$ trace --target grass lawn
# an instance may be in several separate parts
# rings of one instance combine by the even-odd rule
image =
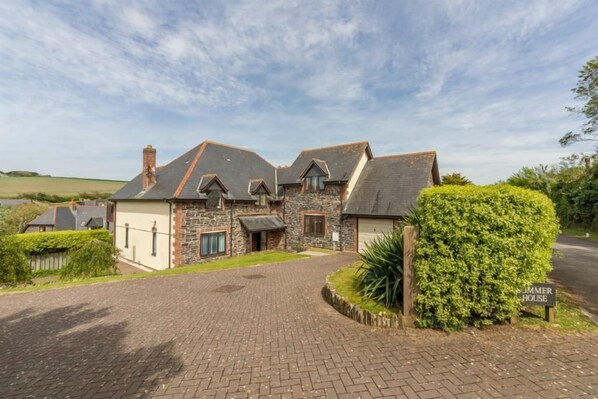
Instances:
[[[590,233],[590,237],[586,239],[598,242],[598,232],[594,232],[588,229],[578,228],[563,228],[563,234],[575,237],[582,238],[586,238],[586,233]]]
[[[350,302],[360,307],[373,313],[384,313],[390,316],[401,313],[398,309],[388,308],[383,305],[371,300],[365,298],[359,293],[357,284],[358,270],[362,262],[357,262],[349,266],[338,270],[331,275],[328,280],[331,287],[335,289],[337,293],[345,298]]]
[[[241,268],[274,263],[289,261],[308,257],[307,256],[294,253],[278,251],[265,251],[260,253],[251,254],[200,264],[180,267],[152,272],[126,275],[109,276],[85,279],[66,281],[55,281],[42,284],[11,288],[0,290],[0,295],[10,293],[33,291],[84,285],[108,282],[152,278],[163,276],[179,275],[229,269]]]
[[[52,195],[67,196],[71,195],[75,196],[79,193],[84,192],[92,192],[96,191],[104,193],[111,193],[115,192],[123,186],[127,182],[119,181],[54,177],[0,177],[0,198],[18,197],[18,194],[43,192]]]
[[[516,325],[523,328],[541,329],[545,329],[568,332],[578,332],[598,329],[598,328],[588,317],[583,314],[579,308],[569,297],[567,293],[560,289],[557,293],[557,304],[555,312],[556,323],[550,324],[544,320],[544,307],[540,306],[533,306],[527,307],[525,312],[520,318]]]

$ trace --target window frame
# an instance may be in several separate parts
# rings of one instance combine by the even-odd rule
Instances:
[[[324,237],[326,233],[326,215],[305,214],[303,219],[304,225],[303,231],[305,236],[318,237]],[[321,232],[318,232],[318,219],[321,224]]]
[[[324,190],[324,180],[327,176],[320,175],[318,176],[308,176],[304,177],[304,182],[303,186],[305,192],[320,192]]]
[[[152,230],[152,251],[151,256],[154,256],[154,258],[157,254],[157,231],[154,227]]]
[[[227,235],[226,231],[216,231],[214,232],[210,232],[200,233],[199,242],[199,246],[200,258],[208,257],[221,256],[227,254]],[[204,253],[203,248],[203,236],[208,236],[208,243],[207,245],[208,253]],[[217,252],[213,253],[211,252],[212,244],[212,240],[216,240],[216,244]],[[222,236],[224,237],[223,250],[219,252],[220,238]]]
[[[124,248],[127,249],[129,248],[129,223],[125,224],[125,243]]]
[[[223,191],[214,189],[207,192],[206,207],[206,209],[221,209],[223,208],[222,203],[223,205]],[[218,193],[219,196],[217,205],[215,206],[209,206],[210,201],[209,196],[213,194],[211,193]]]
[[[256,205],[260,207],[266,207],[267,205],[267,194],[265,193],[259,193],[255,195],[257,196]]]

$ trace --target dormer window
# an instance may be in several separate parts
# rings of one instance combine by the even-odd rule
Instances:
[[[324,188],[324,182],[325,176],[310,176],[304,178],[304,190],[313,192],[316,191],[322,191]]]
[[[261,193],[257,195],[257,198],[256,205],[263,207],[265,207],[267,204],[267,194],[265,193]]]
[[[209,209],[221,209],[222,207],[222,191],[218,190],[210,190],[212,191],[208,191],[207,196],[206,208]]]
[[[308,165],[304,172],[301,176],[303,179],[303,186],[305,192],[313,192],[320,191],[324,190],[324,183],[325,179],[329,177],[330,173],[327,165],[325,161],[317,159],[312,159]]]

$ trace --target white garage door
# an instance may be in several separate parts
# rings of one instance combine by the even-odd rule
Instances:
[[[359,252],[363,252],[366,248],[366,244],[370,242],[380,235],[393,233],[393,220],[391,219],[358,218],[358,248]]]

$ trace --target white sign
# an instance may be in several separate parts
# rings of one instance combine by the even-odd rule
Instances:
[[[339,233],[337,232],[332,232],[332,241],[337,242],[339,241]]]

